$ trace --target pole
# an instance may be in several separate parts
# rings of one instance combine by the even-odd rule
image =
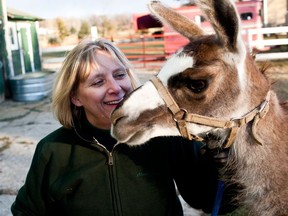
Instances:
[[[8,74],[6,70],[8,70],[9,66],[8,65],[8,60],[7,45],[6,38],[7,20],[7,13],[6,4],[5,0],[0,0],[0,60],[2,61],[3,67],[6,73],[7,74]]]
[[[6,44],[5,33],[5,29],[7,17],[6,6],[4,0],[0,0],[0,65],[1,63],[0,72],[0,102],[2,102],[4,100],[5,96],[5,91],[7,90],[6,85],[6,81],[8,64]]]
[[[268,25],[268,5],[267,1],[269,0],[263,0],[263,21],[264,27],[267,27]]]
[[[12,59],[12,55],[11,48],[10,39],[8,29],[8,17],[7,13],[6,0],[0,0],[0,23],[1,21],[0,28],[0,39],[1,43],[0,50],[0,55],[4,56],[3,57],[6,73],[9,78],[13,76],[14,74]]]
[[[9,97],[10,97],[11,92],[10,92],[9,88],[8,88],[4,86],[8,86],[8,79],[13,76],[14,72],[12,60],[12,53],[10,47],[10,41],[8,30],[8,18],[7,13],[6,0],[0,0],[0,60],[2,63],[2,70],[0,70],[0,75],[3,80],[5,95]]]

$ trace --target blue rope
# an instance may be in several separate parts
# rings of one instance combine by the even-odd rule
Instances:
[[[212,216],[218,216],[219,210],[221,205],[224,189],[224,182],[220,180],[218,180],[217,192],[216,195],[213,208],[211,215]]]

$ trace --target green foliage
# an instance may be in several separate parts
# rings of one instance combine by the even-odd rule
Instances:
[[[71,34],[75,34],[77,32],[76,28],[72,26],[70,29],[70,32]]]
[[[65,23],[62,19],[58,18],[57,17],[56,22],[57,26],[60,40],[63,41],[65,37],[67,37],[69,34],[67,29],[65,25]]]
[[[110,17],[104,16],[94,16],[90,17],[90,22],[92,25],[93,26],[97,26],[98,32],[101,37],[108,37],[113,36],[113,35],[117,29],[116,27],[123,25],[119,23],[120,20],[122,21],[123,19],[119,19],[119,15],[116,19],[116,16],[114,19]]]
[[[78,33],[78,39],[82,39],[87,36],[90,35],[90,26],[88,22],[86,21],[82,21],[80,29]]]
[[[102,33],[103,37],[107,37],[110,32],[112,31],[113,27],[113,25],[110,20],[106,17],[103,19],[102,26],[102,31],[103,31]]]
[[[60,43],[60,41],[55,37],[50,38],[48,39],[48,43],[52,45],[59,45]]]

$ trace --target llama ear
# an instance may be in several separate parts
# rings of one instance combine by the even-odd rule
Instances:
[[[240,23],[240,19],[236,8],[234,3],[230,0],[196,0],[197,5],[204,13],[207,19],[211,24],[217,35],[219,40],[223,42],[225,46],[229,48],[231,52],[232,51],[237,52],[237,40],[242,40],[241,33],[239,29]]]
[[[76,106],[81,107],[82,105],[81,101],[79,100],[77,96],[73,95],[71,95],[70,98],[71,102]]]
[[[186,17],[177,12],[170,8],[165,6],[158,1],[152,1],[148,6],[151,13],[153,15],[164,24],[166,24],[173,29],[178,32],[185,37],[189,39],[193,39],[194,37],[198,37],[202,35],[204,35],[204,31],[195,23]]]

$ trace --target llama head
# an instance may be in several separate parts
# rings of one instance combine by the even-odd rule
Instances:
[[[252,57],[247,53],[242,39],[240,27],[240,20],[233,3],[228,0],[196,0],[197,5],[210,23],[214,30],[214,34],[208,34],[192,21],[157,1],[152,1],[149,6],[151,13],[162,22],[168,25],[182,35],[189,39],[189,43],[169,58],[157,76],[174,100],[182,110],[199,115],[227,120],[240,117],[244,115],[261,102],[265,96],[269,87],[265,78],[256,68]],[[112,134],[118,141],[133,145],[141,144],[156,136],[181,136],[176,122],[165,102],[152,82],[150,80],[133,92],[112,114]],[[201,137],[205,136],[216,137],[225,140],[230,132],[226,129],[195,123],[187,124],[188,133]]]

